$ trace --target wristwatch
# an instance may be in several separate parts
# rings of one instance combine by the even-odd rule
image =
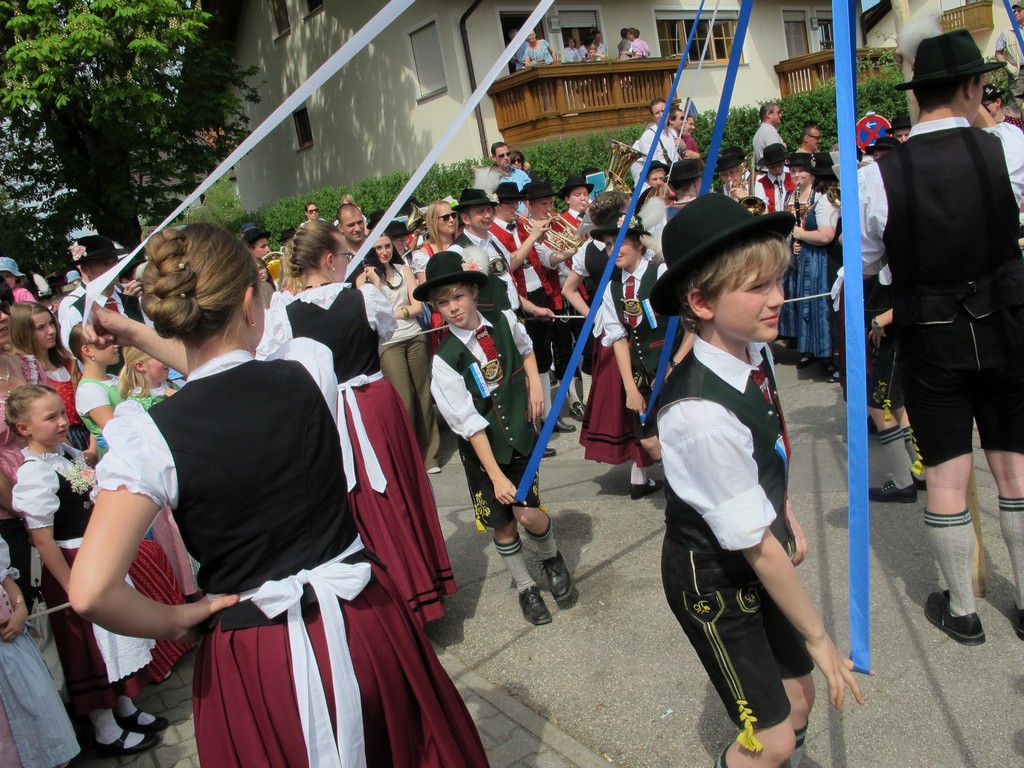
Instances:
[[[881,329],[882,326],[879,324],[877,318],[873,317],[871,320],[871,325],[872,329]]]

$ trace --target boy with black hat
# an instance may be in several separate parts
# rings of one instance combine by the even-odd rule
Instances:
[[[924,607],[927,620],[958,642],[973,646],[985,641],[972,583],[972,561],[975,539],[967,499],[975,425],[998,489],[1000,522],[1016,582],[1016,605],[1010,620],[1016,634],[1024,640],[1024,370],[1019,363],[1024,356],[1024,264],[1017,241],[1019,211],[1024,182],[1024,133],[1006,122],[992,125],[988,113],[980,109],[983,96],[982,75],[1003,66],[986,62],[969,32],[957,31],[924,39],[917,49],[913,79],[896,87],[913,90],[921,111],[907,143],[861,171],[862,253],[866,275],[876,274],[887,263],[892,273],[893,332],[896,336],[905,402],[927,473],[928,493],[924,527],[949,590],[931,592]]]
[[[747,195],[746,191],[743,186],[742,179],[744,168],[745,157],[740,147],[724,147],[720,152],[716,164],[715,170],[721,180],[721,192],[737,200],[741,199]]]
[[[839,653],[802,588],[794,567],[806,555],[807,543],[787,500],[789,445],[774,379],[768,342],[774,340],[783,299],[780,279],[790,260],[785,240],[795,221],[790,213],[778,212],[756,217],[737,203],[721,195],[702,195],[671,220],[662,236],[667,269],[652,289],[651,303],[658,312],[680,315],[696,335],[693,352],[675,368],[659,398],[658,427],[668,487],[662,574],[666,598],[741,734],[719,756],[718,767],[799,765],[814,689],[810,674],[816,663],[827,677],[832,703],[841,710],[847,684],[859,703],[863,700],[849,663]]]
[[[762,157],[761,166],[766,171],[758,177],[755,187],[755,196],[765,202],[768,212],[783,211],[785,206],[786,194],[796,187],[790,173],[786,168],[786,163],[789,153],[783,144],[776,143],[767,146]]]
[[[536,437],[531,424],[542,414],[543,400],[532,342],[512,311],[484,312],[476,308],[477,291],[487,284],[487,277],[478,270],[465,270],[461,255],[451,251],[435,254],[427,263],[424,282],[414,290],[414,299],[433,303],[452,331],[441,343],[433,359],[431,391],[441,413],[459,439],[459,453],[465,469],[478,529],[492,528],[494,544],[515,581],[524,618],[536,625],[549,624],[552,618],[529,572],[518,531],[520,523],[536,546],[543,571],[556,602],[566,606],[572,598],[575,586],[552,534],[552,524],[539,501],[539,480],[536,476],[523,504],[515,500],[516,489],[524,474]]]

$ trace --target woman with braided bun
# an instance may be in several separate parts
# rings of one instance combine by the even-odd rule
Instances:
[[[322,221],[309,221],[292,240],[291,272],[304,282],[304,290],[292,298],[278,293],[267,314],[266,330],[256,354],[265,357],[293,337],[308,337],[325,344],[332,352],[338,382],[337,413],[350,500],[356,526],[369,547],[385,562],[412,612],[423,623],[444,617],[443,597],[456,589],[434,499],[414,432],[400,396],[381,371],[380,353],[397,328],[396,312],[380,287],[380,277],[374,270],[365,270],[366,280],[357,290],[344,283],[349,262],[345,242],[337,229]]]
[[[189,374],[189,385],[147,412],[137,402],[122,403],[104,431],[111,448],[97,470],[100,493],[71,575],[70,596],[76,611],[120,634],[202,641],[195,663],[193,698],[196,739],[201,763],[219,766],[485,766],[486,758],[473,723],[420,627],[412,620],[388,572],[364,548],[351,514],[334,411],[339,398],[331,351],[307,338],[284,343],[268,361],[253,360],[265,324],[255,265],[246,246],[230,233],[207,224],[154,234],[146,247],[151,264],[145,273],[143,305],[156,331],[96,308],[95,342],[133,344]],[[197,580],[210,599],[178,606],[161,606],[142,597],[123,581],[135,548],[163,504],[172,509],[187,547],[201,565]]]

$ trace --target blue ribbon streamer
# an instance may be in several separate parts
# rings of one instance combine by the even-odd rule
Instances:
[[[638,183],[623,218],[623,223],[608,257],[608,261],[591,302],[590,310],[587,315],[555,396],[552,401],[549,416],[544,423],[516,493],[516,500],[523,504],[531,487],[557,420],[550,414],[559,414],[574,378],[571,373],[577,369],[587,340],[593,327],[605,291],[610,281],[619,249],[624,239],[641,193],[642,185]],[[638,178],[646,178],[669,114],[672,98],[678,88],[682,73],[687,63],[690,50],[705,2],[701,0],[685,49],[665,100],[667,105],[659,121],[655,136]],[[753,0],[744,0],[751,5]]]
[[[860,202],[856,139],[856,47],[854,43],[856,13],[853,2],[833,1],[833,18],[836,29],[835,50],[837,117],[839,127],[840,165],[843,195],[842,215],[844,278],[843,289],[847,383],[849,602],[851,654],[855,671],[870,673],[870,533],[868,489],[866,342],[864,328],[862,245],[859,216]]]
[[[708,160],[703,173],[700,190],[700,194],[705,194],[710,190],[716,163],[723,139],[731,100],[753,4],[753,0],[745,0],[741,5],[739,17],[735,31],[733,44],[708,153]],[[645,423],[656,405],[660,391],[664,383],[669,362],[673,352],[671,341],[675,338],[679,323],[679,315],[673,315],[669,320],[666,327],[666,342],[661,353],[646,410],[641,417],[641,423]]]

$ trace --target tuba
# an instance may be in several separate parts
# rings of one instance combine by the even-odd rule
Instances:
[[[839,185],[833,185],[827,191],[826,196],[830,204],[839,211],[841,211],[841,194]]]
[[[615,140],[611,140],[611,156],[606,174],[607,179],[605,191],[618,191],[631,192],[633,188],[631,184],[626,181],[628,170],[633,163],[642,158],[643,154],[626,144]]]
[[[283,253],[279,251],[271,251],[264,256],[263,260],[268,272],[276,284],[279,280],[281,259]]]
[[[747,172],[747,195],[737,201],[752,214],[756,216],[763,215],[767,209],[766,203],[755,195],[754,191],[756,182],[756,168],[754,155],[753,151],[746,156],[744,163],[748,165]]]

